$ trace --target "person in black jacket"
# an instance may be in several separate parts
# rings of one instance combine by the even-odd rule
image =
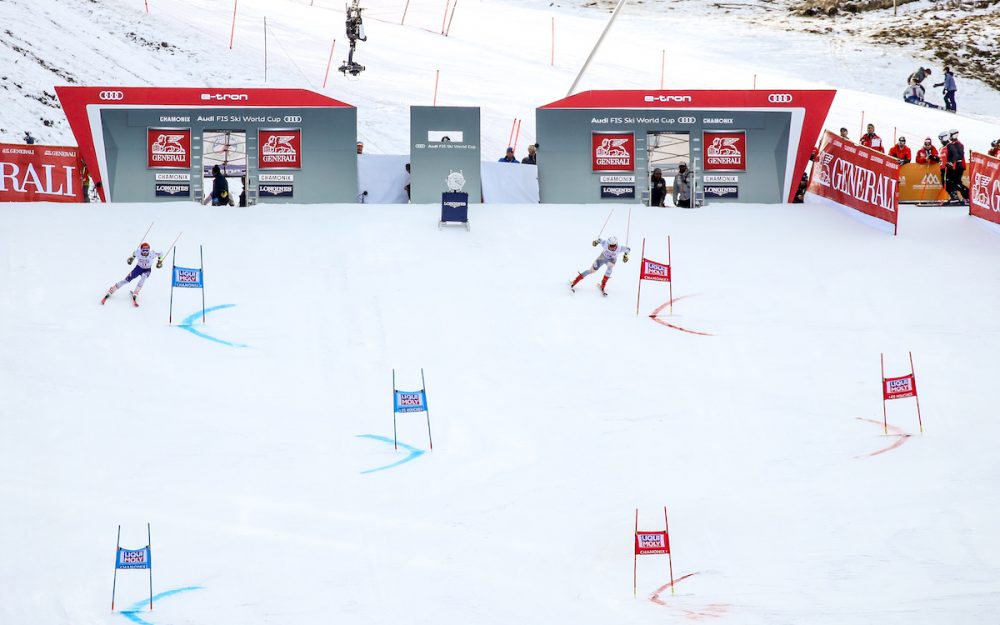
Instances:
[[[965,170],[966,163],[964,146],[958,138],[958,130],[952,129],[949,133],[950,140],[947,146],[946,183],[946,189],[950,197],[950,203],[967,203],[969,199],[969,191],[962,181],[962,176]]]
[[[521,164],[528,164],[537,165],[537,152],[538,144],[529,144],[527,150],[528,148],[528,155],[522,159]]]
[[[223,206],[232,204],[230,199],[228,181],[222,173],[220,166],[216,164],[212,168],[213,179],[212,190],[210,194],[206,199],[205,204],[211,201],[212,206]]]
[[[655,168],[650,179],[650,206],[656,206],[661,207],[665,205],[665,198],[667,185],[666,180],[662,177],[662,172],[660,168]]]

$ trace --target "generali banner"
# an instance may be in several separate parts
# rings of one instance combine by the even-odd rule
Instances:
[[[21,145],[0,143],[0,202],[82,202],[81,164],[78,148],[65,146]]]
[[[189,169],[191,165],[191,130],[187,128],[147,128],[147,168],[174,168]]]
[[[301,169],[301,129],[261,129],[258,134],[259,146],[258,165],[260,169]]]
[[[706,131],[703,138],[705,149],[704,171],[745,171],[747,167],[746,158],[747,150],[746,131]]]
[[[635,143],[633,133],[602,133],[594,132],[592,136],[592,170],[596,172],[609,171],[634,171],[635,167],[634,163]]]
[[[973,151],[970,160],[970,179],[971,183],[970,192],[970,214],[992,222],[1000,224],[1000,159],[995,158]]]
[[[938,163],[927,165],[915,163],[911,163],[900,166],[899,174],[899,203],[914,202],[944,202],[949,198],[942,184],[940,174],[941,170]],[[963,182],[968,188],[970,180],[968,169],[963,174]]]
[[[898,219],[898,193],[899,165],[897,161],[879,152],[844,140],[834,133],[825,130],[814,165],[808,188],[809,192],[896,226]]]

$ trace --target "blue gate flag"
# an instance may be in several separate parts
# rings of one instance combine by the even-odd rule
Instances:
[[[119,548],[116,557],[116,569],[147,569],[151,568],[151,550],[149,545],[141,549],[133,550]]]
[[[199,268],[187,268],[175,266],[173,269],[173,286],[184,288],[203,288],[203,270]]]
[[[427,411],[427,405],[426,394],[424,390],[409,392],[396,390],[394,393],[394,412],[401,413]]]

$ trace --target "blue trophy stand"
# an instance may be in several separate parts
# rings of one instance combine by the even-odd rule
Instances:
[[[467,230],[471,230],[468,219],[468,193],[460,192],[442,192],[441,217],[439,223],[439,228],[448,223],[453,223],[464,224]]]

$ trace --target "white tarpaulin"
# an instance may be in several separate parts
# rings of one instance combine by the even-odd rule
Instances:
[[[363,154],[358,156],[358,165],[359,203],[362,192],[367,191],[368,195],[363,197],[365,203],[381,204],[408,203],[408,198],[404,188],[408,176],[404,166],[409,162],[409,155],[373,155]]]
[[[484,203],[539,203],[538,167],[534,165],[482,161],[481,166],[481,176]]]

